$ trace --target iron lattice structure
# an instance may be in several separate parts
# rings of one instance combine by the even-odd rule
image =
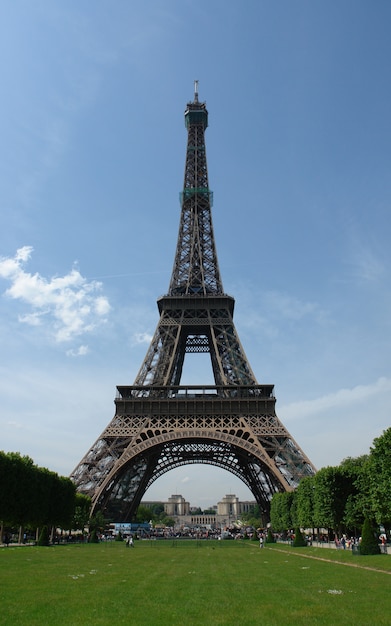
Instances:
[[[264,513],[268,513],[274,492],[292,490],[303,477],[314,474],[315,469],[276,415],[273,385],[259,385],[247,359],[233,322],[234,299],[224,292],[217,259],[211,213],[213,195],[209,188],[205,141],[208,116],[206,105],[198,101],[198,86],[196,81],[193,102],[189,102],[185,111],[185,120],[188,136],[183,190],[181,194],[181,214],[175,258],[168,294],[157,300],[160,318],[151,343],[133,386],[117,386],[115,416],[73,472],[72,477],[79,491],[92,497],[93,511],[100,510],[117,521],[126,521],[132,518],[145,492],[156,479],[173,468],[187,464],[204,463],[220,467],[233,473],[247,485]],[[215,384],[199,386],[180,385],[185,354],[204,352],[210,355]]]

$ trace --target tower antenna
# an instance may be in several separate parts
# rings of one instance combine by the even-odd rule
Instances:
[[[198,85],[199,81],[198,80],[194,80],[194,102],[198,103]]]

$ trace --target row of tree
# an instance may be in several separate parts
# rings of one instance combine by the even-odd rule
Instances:
[[[375,526],[383,526],[388,531],[391,525],[391,427],[379,437],[375,439],[368,455],[345,459],[339,466],[322,468],[314,476],[304,478],[295,491],[274,494],[271,504],[271,524],[274,531],[282,532],[295,528],[321,528],[332,529],[334,533],[354,535],[360,534],[365,520],[369,520]]]
[[[0,451],[0,519],[4,525],[36,528],[46,526],[50,527],[57,526],[63,528],[83,528],[89,517],[90,499],[76,493],[75,485],[69,478],[63,477],[47,469],[36,466],[31,458],[14,452],[6,453]],[[77,526],[81,522],[83,526]]]
[[[358,535],[366,519],[375,525],[383,525],[387,531],[391,528],[391,427],[379,437],[375,439],[368,455],[345,459],[339,466],[322,468],[314,476],[304,478],[295,491],[274,494],[271,504],[271,524],[274,531],[282,532],[297,528],[327,528],[338,534]],[[81,494],[77,494],[74,483],[69,479],[43,468],[37,467],[31,458],[17,453],[5,453],[0,451],[0,519],[4,525],[36,528],[45,526],[72,529],[82,529],[88,522],[91,499]],[[152,520],[156,522],[168,522],[163,505],[156,503],[156,510],[140,506],[137,515],[138,521]],[[253,511],[253,517],[257,517],[258,511]]]

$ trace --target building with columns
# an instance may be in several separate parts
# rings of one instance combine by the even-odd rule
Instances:
[[[167,500],[169,501],[164,503],[164,510],[167,515],[171,517],[189,515],[190,511],[190,505],[188,501],[187,503],[182,495],[173,495]]]
[[[227,494],[217,504],[217,506],[209,507],[209,511],[215,510],[213,513],[200,513],[198,508],[191,507],[182,495],[178,494],[173,494],[163,504],[166,515],[174,519],[176,526],[215,528],[228,527],[239,519],[243,513],[247,513],[256,505],[256,501],[240,501],[238,497],[234,494]],[[144,501],[140,503],[144,506],[151,506],[156,503]]]

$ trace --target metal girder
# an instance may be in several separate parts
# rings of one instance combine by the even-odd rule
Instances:
[[[124,498],[123,514],[131,515],[145,491],[159,476],[175,467],[189,463],[207,463],[221,467],[240,477],[266,512],[270,499],[275,491],[293,489],[302,478],[313,473],[313,467],[275,414],[275,401],[272,385],[222,386],[148,386],[119,387],[114,418],[79,465],[73,477],[79,489],[92,497],[94,508],[103,508],[110,517],[115,510],[119,514],[119,499]]]
[[[79,491],[91,495],[94,510],[101,509],[117,521],[130,520],[147,488],[161,475],[179,465],[205,463],[223,468],[239,477],[250,489],[263,510],[267,511],[273,493],[294,488],[304,476],[312,475],[316,470],[276,415],[273,385],[259,385],[247,359],[233,321],[234,299],[224,292],[217,259],[211,212],[212,194],[209,188],[204,132],[208,124],[208,114],[205,103],[198,102],[198,86],[193,101],[187,104],[185,119],[188,136],[179,230],[173,269],[168,294],[158,299],[159,321],[150,345],[133,386],[118,387],[115,416],[73,472],[72,477]],[[210,353],[215,386],[180,386],[185,356],[189,352]]]
[[[173,441],[155,447],[153,455],[149,454],[141,455],[137,461],[125,467],[123,471],[117,478],[111,491],[101,493],[95,507],[102,509],[108,518],[112,518],[116,515],[124,521],[131,519],[139,504],[143,493],[152,485],[154,481],[165,473],[182,465],[197,464],[206,464],[225,469],[241,479],[254,494],[255,498],[261,505],[263,511],[269,510],[271,496],[282,488],[278,481],[272,479],[258,459],[236,447],[232,444],[219,441],[203,441],[199,439],[190,440]]]
[[[256,379],[248,361],[233,322],[233,298],[225,295],[220,296],[206,295],[199,297],[185,295],[181,298],[168,296],[159,299],[160,319],[149,349],[135,381],[137,385],[160,384],[173,385],[180,383],[185,354],[192,346],[192,351],[207,352],[211,355],[211,364],[216,384],[256,384]]]

